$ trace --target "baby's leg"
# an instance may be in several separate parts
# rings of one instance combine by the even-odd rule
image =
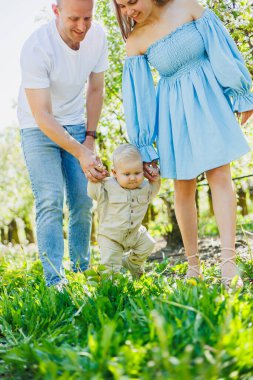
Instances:
[[[99,235],[101,236],[98,236],[98,242],[100,250],[101,260],[101,264],[102,264],[108,269],[104,272],[110,273],[108,272],[120,272],[122,265],[123,246],[120,244],[104,236]]]
[[[155,244],[155,240],[151,237],[144,227],[141,227],[138,238],[130,253],[124,256],[122,263],[123,267],[127,268],[131,273],[134,278],[139,278],[144,272],[143,266],[147,258],[152,252],[154,248]]]

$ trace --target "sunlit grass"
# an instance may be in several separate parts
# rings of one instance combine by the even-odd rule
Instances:
[[[69,285],[63,294],[58,293],[53,289],[46,288],[42,279],[41,265],[38,261],[34,262],[34,255],[14,248],[1,259],[0,310],[0,377],[4,379],[122,379],[237,379],[251,380],[253,375],[252,360],[253,355],[252,294],[253,262],[240,262],[245,283],[245,289],[228,294],[217,279],[218,268],[210,268],[205,271],[206,281],[183,281],[186,268],[185,263],[171,267],[168,260],[161,263],[150,265],[150,270],[142,280],[134,282],[125,274],[117,275],[111,280],[106,277],[94,261],[93,266],[85,275],[68,273]]]

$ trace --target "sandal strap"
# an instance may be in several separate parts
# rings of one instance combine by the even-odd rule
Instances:
[[[188,271],[189,269],[193,271],[198,275],[199,275],[199,269],[200,269],[198,264],[194,265],[192,265],[192,266],[188,264]]]
[[[189,256],[186,256],[187,259],[196,258],[197,258],[198,262],[198,263],[194,265],[190,265],[188,259],[188,268],[187,275],[189,271],[190,271],[194,272],[198,277],[201,273],[200,262],[198,253],[196,253]],[[192,277],[191,275],[189,278]]]
[[[199,259],[199,254],[197,253],[195,254],[193,254],[189,256],[186,256],[187,259],[197,257],[195,258]]]
[[[233,277],[223,276],[221,281],[224,283],[229,282],[227,281],[231,282],[231,281],[236,275]]]
[[[236,267],[236,264],[234,260],[236,257],[236,255],[231,256],[233,257],[227,258],[221,258],[221,267],[225,264],[229,262],[231,264],[235,267]]]
[[[221,257],[221,267],[225,264],[229,262],[231,264],[235,267],[236,267],[236,262],[235,264],[234,260],[236,257],[236,253],[235,255],[236,250],[234,248],[228,247],[223,247],[222,246],[221,251],[226,250],[231,251],[235,254],[232,257],[226,258]]]
[[[235,248],[227,247],[223,247],[222,246],[221,251],[225,250],[229,250],[233,252],[236,252]]]
[[[228,247],[223,247],[222,246],[221,251],[225,250],[232,251],[233,253],[232,257],[226,258],[221,257],[221,262],[220,264],[221,268],[222,268],[224,264],[228,263],[232,264],[237,270],[237,266],[235,262],[236,256],[236,251],[234,248]],[[222,276],[222,282],[228,290],[230,288],[231,284],[232,281],[234,277],[224,276]],[[243,282],[239,274],[237,274],[238,278],[236,287],[240,288],[243,287]]]
[[[222,282],[227,289],[229,289],[231,285],[231,283],[233,279],[234,278],[232,278],[225,276],[224,276],[221,281],[222,281]],[[237,275],[238,277],[236,285],[236,288],[242,288],[243,286],[243,282],[242,278],[238,275]]]

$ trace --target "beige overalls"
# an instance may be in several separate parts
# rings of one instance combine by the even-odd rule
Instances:
[[[98,243],[100,248],[101,258],[101,263],[105,265],[110,271],[119,272],[122,265],[131,271],[133,276],[138,277],[141,273],[143,264],[154,248],[155,241],[148,233],[145,227],[141,225],[143,219],[147,211],[151,199],[157,195],[160,187],[160,182],[149,183],[146,179],[139,188],[132,190],[122,188],[113,177],[107,177],[104,181],[97,183],[88,182],[88,195],[92,198],[97,201],[97,207],[99,223],[98,230]],[[129,252],[126,256],[122,257],[124,252]]]

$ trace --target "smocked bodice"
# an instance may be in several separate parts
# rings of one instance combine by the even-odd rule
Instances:
[[[197,29],[194,21],[192,21],[183,25],[171,33],[160,39],[151,45],[147,50],[145,54],[150,64],[158,71],[161,76],[170,77],[179,76],[190,70],[191,68],[202,63],[207,57],[203,40]]]

